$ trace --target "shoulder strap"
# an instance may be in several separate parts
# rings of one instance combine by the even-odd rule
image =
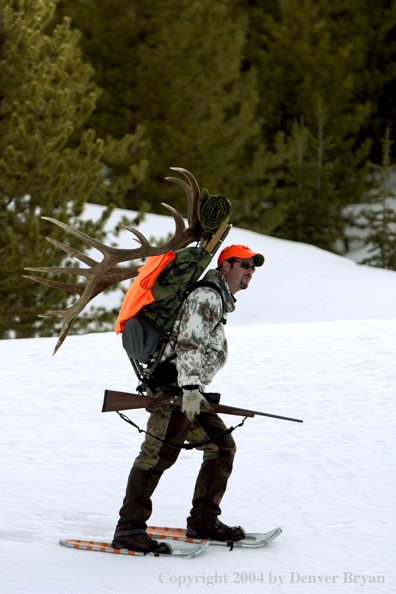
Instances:
[[[203,287],[207,287],[212,289],[216,291],[220,296],[222,303],[222,317],[216,326],[216,327],[221,323],[226,324],[227,321],[225,316],[226,312],[226,306],[225,302],[224,297],[220,288],[214,283],[210,281],[206,280],[199,280],[194,286],[191,292],[197,288]]]

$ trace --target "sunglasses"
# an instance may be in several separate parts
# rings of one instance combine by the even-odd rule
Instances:
[[[247,270],[251,269],[252,271],[252,273],[254,273],[256,269],[255,265],[251,265],[250,263],[246,261],[242,261],[236,260],[234,261],[238,262],[243,269]]]

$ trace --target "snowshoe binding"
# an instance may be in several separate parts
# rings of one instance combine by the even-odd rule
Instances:
[[[187,537],[197,539],[203,539],[230,543],[239,541],[245,539],[246,533],[244,529],[239,526],[237,527],[230,527],[223,523],[218,519],[216,519],[215,523],[208,529],[197,531],[187,526],[186,535]]]
[[[147,535],[146,530],[140,529],[135,529],[116,533],[112,542],[112,547],[116,549],[126,549],[132,551],[140,552],[145,554],[164,555],[172,555],[172,547],[167,543],[159,542],[151,538]]]

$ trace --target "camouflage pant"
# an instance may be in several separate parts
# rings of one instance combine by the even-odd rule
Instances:
[[[177,459],[181,449],[172,448],[147,435],[131,470],[116,532],[138,528],[145,529],[152,510],[151,497],[164,471],[172,466]],[[232,471],[232,466],[236,448],[233,438],[229,435],[221,441],[199,448],[203,453],[203,460],[195,487],[190,515],[187,521],[191,528],[198,530],[210,527],[221,512],[220,503],[225,492],[228,479]],[[171,443],[193,442],[215,437],[227,429],[216,413],[200,414],[194,423],[190,423],[181,410],[171,407],[161,407],[151,414],[148,422],[147,431]]]

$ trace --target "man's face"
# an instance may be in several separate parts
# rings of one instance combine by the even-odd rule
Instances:
[[[234,263],[225,262],[223,266],[223,273],[230,288],[231,294],[234,294],[238,291],[247,289],[253,274],[252,266],[254,266],[254,258],[238,258]]]

